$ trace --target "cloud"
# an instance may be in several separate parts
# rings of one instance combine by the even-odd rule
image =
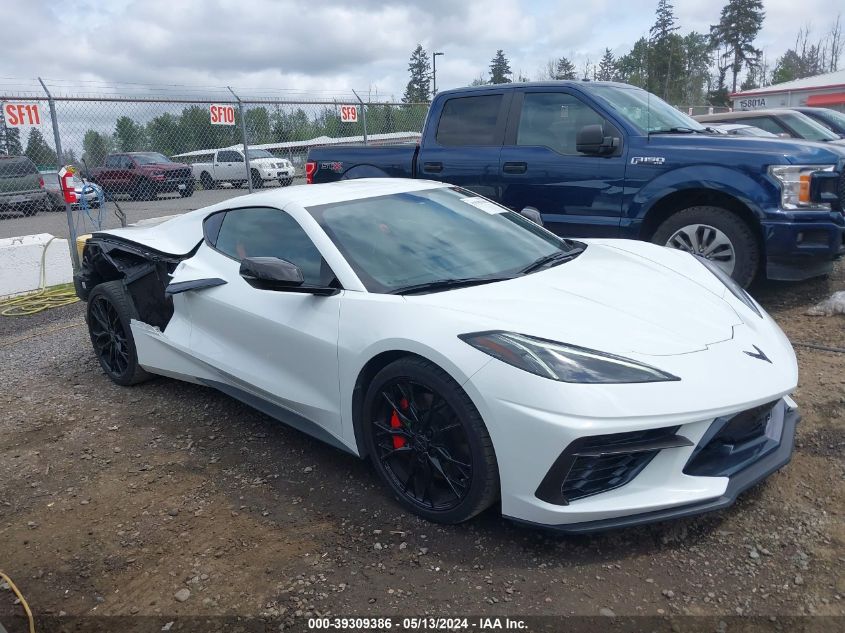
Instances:
[[[430,0],[426,2],[376,0],[301,2],[282,0],[86,0],[60,4],[47,0],[29,0],[4,13],[4,54],[0,60],[0,77],[42,77],[65,80],[69,90],[95,92],[117,82],[222,86],[233,84],[242,91],[295,90],[320,94],[347,93],[353,88],[399,98],[405,86],[409,53],[418,44],[447,54],[438,60],[438,87],[464,85],[486,71],[495,51],[501,47],[510,58],[512,69],[534,77],[548,59],[567,54],[580,69],[586,60],[597,61],[606,46],[619,57],[652,26],[656,0],[561,2],[550,0]],[[790,44],[799,26],[811,21],[820,36],[832,19],[828,0],[766,0],[766,21],[758,42],[772,63]],[[675,3],[682,32],[706,32],[718,20],[721,3]]]

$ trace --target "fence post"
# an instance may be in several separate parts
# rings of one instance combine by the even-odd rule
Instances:
[[[250,161],[248,151],[248,147],[247,130],[245,120],[243,105],[241,99],[234,92],[230,86],[227,86],[228,90],[230,91],[237,101],[238,105],[241,127],[245,165],[247,176],[247,180],[249,192],[253,194],[253,186]]]
[[[352,91],[358,100],[361,105],[362,116],[363,130],[363,144],[368,145],[367,121],[366,114],[366,109],[365,105],[363,101],[354,89]]]
[[[51,116],[55,148],[57,156],[57,177],[61,189],[61,179],[58,173],[61,169],[61,165],[63,156],[54,100],[51,94],[42,79],[38,77],[40,83],[47,96]],[[76,228],[70,203],[64,202],[69,231],[69,245],[72,265],[74,273],[79,272],[80,267],[79,257],[76,244],[77,238]]]

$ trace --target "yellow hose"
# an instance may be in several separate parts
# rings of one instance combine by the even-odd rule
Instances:
[[[4,573],[0,570],[0,576],[9,586],[20,602],[27,616],[29,627],[29,633],[35,633],[35,621],[31,610],[26,600],[20,591],[11,579]]]
[[[46,289],[46,265],[45,265],[47,249],[51,242],[57,238],[53,237],[45,244],[41,257],[40,286],[39,290],[28,294],[0,301],[0,316],[27,316],[41,312],[45,310],[75,303],[78,299],[72,284],[65,284]]]

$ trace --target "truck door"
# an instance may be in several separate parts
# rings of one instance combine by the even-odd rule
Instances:
[[[436,129],[425,139],[419,152],[417,170],[418,177],[447,182],[464,187],[491,199],[501,200],[501,192],[498,180],[499,158],[512,91],[486,92],[480,95],[456,96],[445,101],[437,121],[432,121],[427,125],[436,125]]]
[[[244,160],[240,153],[232,150],[222,150],[218,151],[214,167],[215,173],[215,179],[221,181],[246,180],[245,165]]]
[[[624,189],[625,163],[621,131],[573,91],[551,88],[522,89],[516,92],[504,143],[500,156],[499,175],[502,185],[502,203],[516,210],[529,206],[539,210],[548,229],[560,235],[571,237],[616,237],[619,233]],[[619,146],[609,155],[589,155],[576,151],[576,134],[585,125],[602,124],[604,135],[619,138]]]

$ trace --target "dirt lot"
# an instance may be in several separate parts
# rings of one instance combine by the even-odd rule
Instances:
[[[567,537],[520,527],[499,518],[496,508],[466,525],[439,528],[405,513],[386,493],[368,464],[321,444],[211,390],[162,379],[126,390],[108,382],[94,359],[82,321],[81,303],[28,318],[0,320],[0,568],[13,578],[37,613],[44,615],[266,616],[281,624],[302,623],[309,614],[368,614],[633,615],[792,616],[845,614],[845,355],[796,347],[802,376],[795,397],[803,413],[793,463],[742,497],[734,507],[714,515],[591,536]],[[805,308],[845,286],[845,268],[841,263],[832,278],[804,284],[771,284],[754,290],[793,341],[845,347],[845,317],[805,317]],[[10,591],[0,590],[0,620],[17,611]],[[843,626],[844,618],[824,620],[826,631]]]

